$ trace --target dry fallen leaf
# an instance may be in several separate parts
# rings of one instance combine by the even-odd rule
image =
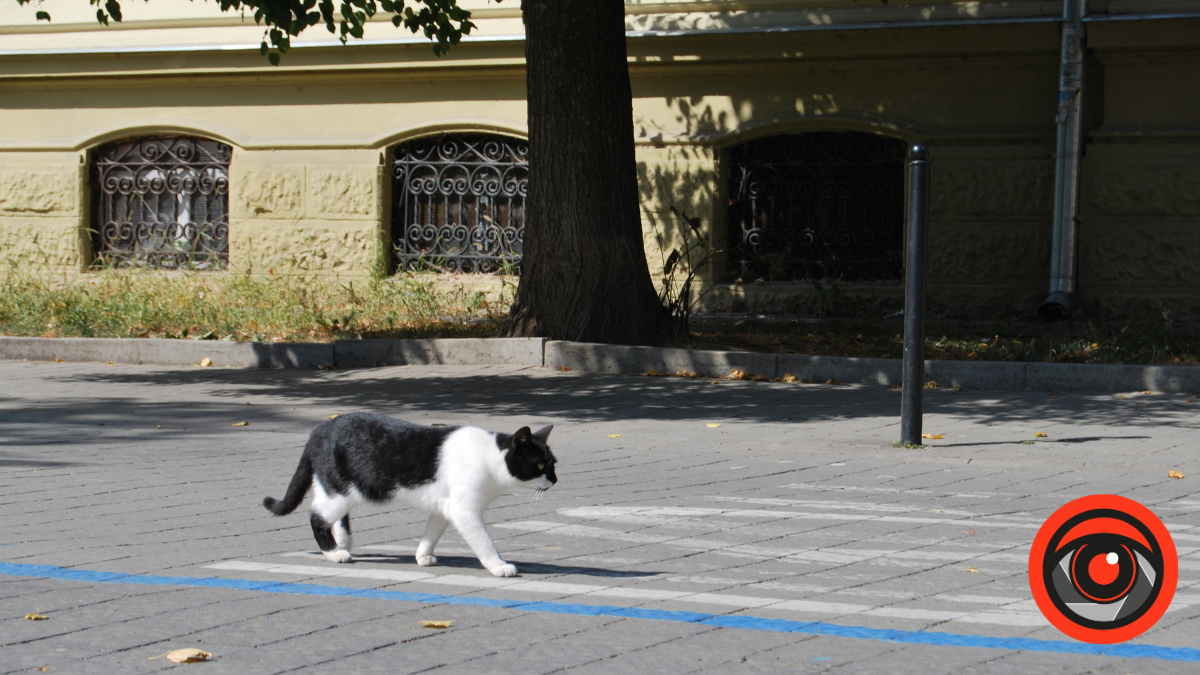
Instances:
[[[1184,478],[1184,474],[1177,470],[1171,469],[1173,470],[1169,470],[1168,475],[1169,478],[1180,479]]]
[[[1148,395],[1153,394],[1153,392],[1149,390],[1148,390],[1140,392],[1144,395]]]
[[[933,439],[935,440],[944,438],[944,434],[922,434],[922,438],[929,439]]]
[[[156,425],[156,429],[161,429],[164,428],[160,425]]]
[[[206,661],[213,658],[213,654],[194,648],[185,648],[174,650],[151,658],[148,660],[155,660],[164,656],[173,663],[190,663]]]
[[[338,414],[327,415],[327,419],[331,420],[335,419],[341,415]]]
[[[729,378],[733,380],[741,380],[746,379],[747,375],[745,371],[735,369],[731,371]]]
[[[249,423],[245,421],[235,423],[231,426],[238,427],[242,427],[249,426]]]
[[[930,389],[939,388],[940,384],[935,380],[931,380],[933,381],[926,382],[924,386],[925,389]]]
[[[206,357],[200,361],[199,366],[202,367],[212,367],[213,363],[211,359]]]
[[[561,369],[563,371],[571,371],[572,369],[571,367],[567,366],[562,366]]]
[[[785,373],[781,380],[787,383],[791,383],[795,382],[797,378],[793,375],[789,373]]]
[[[1043,432],[1035,432],[1034,436],[1036,437],[1034,438],[1043,438],[1047,437],[1047,434]]]
[[[418,623],[423,627],[434,629],[445,629],[450,627],[454,620],[440,620],[436,621],[428,620],[423,620]]]
[[[49,616],[33,613],[27,615],[24,617],[28,620],[35,621],[48,620]]]
[[[610,438],[617,438],[621,437],[621,434],[611,434],[607,436]]]
[[[707,428],[717,428],[721,426],[721,424],[717,423],[706,423]]]
[[[1122,395],[1117,395],[1116,399],[1123,399],[1126,397]]]
[[[57,363],[64,363],[67,361],[64,359],[60,358],[56,358],[55,361]]]
[[[959,386],[956,386],[951,390],[955,392],[959,392],[963,391],[963,388]]]
[[[657,376],[659,372],[655,369],[650,369],[646,374],[646,375],[651,376]]]
[[[966,567],[966,571],[970,573],[978,573],[979,571],[978,569],[972,566],[967,568]]]
[[[719,380],[714,380],[709,384],[719,384]]]

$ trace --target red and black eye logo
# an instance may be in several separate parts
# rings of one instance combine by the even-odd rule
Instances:
[[[1127,498],[1110,495],[1093,495],[1072,501],[1055,512],[1043,525],[1035,538],[1029,560],[1029,581],[1035,601],[1048,620],[1067,635],[1088,643],[1109,644],[1132,639],[1153,626],[1170,605],[1177,585],[1178,559],[1172,539],[1160,520],[1141,504]]]

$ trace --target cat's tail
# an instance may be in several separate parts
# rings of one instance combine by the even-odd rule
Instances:
[[[277,516],[287,515],[295,510],[303,501],[312,483],[313,473],[311,462],[306,452],[302,457],[289,485],[282,501],[278,501],[271,497],[264,497],[263,506]]]

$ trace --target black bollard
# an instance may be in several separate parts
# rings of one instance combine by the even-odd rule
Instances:
[[[921,444],[923,404],[925,316],[925,293],[929,166],[928,150],[924,145],[916,144],[910,148],[908,166],[909,192],[907,222],[907,245],[904,328],[903,374],[902,378],[901,443],[917,445]]]

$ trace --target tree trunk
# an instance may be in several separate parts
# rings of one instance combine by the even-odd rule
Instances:
[[[657,344],[665,339],[670,323],[649,276],[643,240],[633,140],[632,101],[625,43],[623,0],[522,0],[526,36],[529,142],[529,181],[520,284],[503,335],[623,344]]]

